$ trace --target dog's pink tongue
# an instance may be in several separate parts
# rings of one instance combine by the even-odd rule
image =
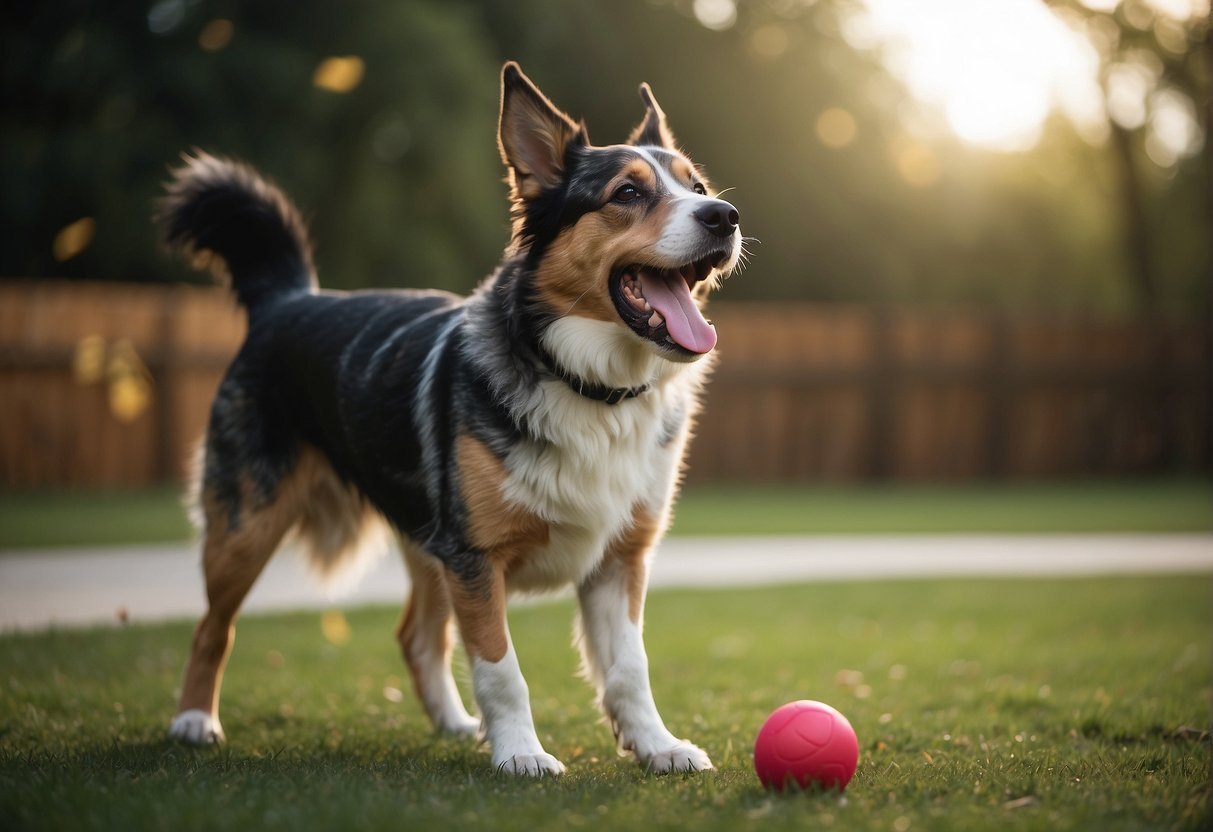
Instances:
[[[674,341],[689,351],[700,354],[710,352],[717,343],[717,334],[714,328],[703,316],[691,295],[687,283],[678,272],[641,270],[638,275],[644,297],[665,319],[668,332]]]

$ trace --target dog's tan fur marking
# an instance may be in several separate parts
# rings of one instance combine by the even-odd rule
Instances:
[[[498,561],[487,560],[484,572],[476,579],[464,581],[448,570],[446,574],[452,603],[459,625],[461,637],[469,660],[479,658],[494,663],[501,661],[510,646],[506,621],[506,594],[504,569]]]
[[[387,524],[383,517],[356,487],[340,478],[321,452],[305,446],[296,469],[295,481],[300,491],[300,520],[297,533],[306,548],[310,564],[324,577],[330,577],[358,555],[365,545],[377,546],[380,551],[386,550],[389,536]]]
[[[695,175],[694,170],[690,163],[685,159],[681,157],[675,157],[670,164],[671,173],[680,181],[689,186],[695,181]]]
[[[539,298],[557,315],[564,316],[575,310],[579,316],[607,322],[619,322],[619,316],[610,297],[608,281],[614,268],[634,264],[645,265],[656,260],[655,252],[670,209],[669,202],[662,202],[636,222],[636,212],[613,206],[583,215],[572,227],[565,230],[549,247],[536,273],[536,287]],[[625,178],[620,177],[613,181],[609,195]],[[641,163],[651,181],[652,173],[648,165]]]
[[[456,441],[456,457],[461,492],[466,506],[471,543],[486,556],[484,572],[472,579],[462,579],[447,571],[449,591],[465,647],[470,657],[478,657],[496,663],[504,656],[508,646],[505,608],[507,572],[530,553],[548,542],[550,530],[546,522],[532,512],[507,501],[501,491],[506,475],[503,463],[483,442],[468,434],[461,434]]]
[[[262,569],[293,528],[297,528],[309,551],[310,558],[321,574],[329,574],[355,552],[366,529],[383,521],[357,490],[341,482],[322,453],[305,445],[291,471],[281,479],[268,499],[259,496],[251,480],[245,479],[234,523],[229,507],[212,492],[203,488],[199,496],[199,508],[205,527],[202,561],[209,609],[196,628],[178,710],[199,709],[217,717],[222,675],[234,641],[234,620],[243,601]]]
[[[597,250],[613,241],[611,233],[603,228],[599,214],[588,214],[553,242],[536,274],[536,288],[538,297],[555,314],[562,317],[575,312],[577,316],[609,322],[619,319],[609,296],[607,264],[586,249]]]
[[[629,604],[629,619],[635,624],[639,624],[642,617],[648,579],[648,567],[646,556],[660,532],[660,523],[649,510],[638,505],[634,511],[632,524],[611,542],[604,557],[618,562],[622,565],[627,576],[627,593]]]
[[[405,540],[402,547],[411,582],[411,592],[396,633],[397,639],[410,674],[419,700],[429,708],[431,704],[426,697],[427,686],[424,677],[427,667],[421,656],[427,651],[441,657],[443,664],[447,663],[452,650],[453,610],[442,564]]]
[[[656,184],[656,175],[648,163],[638,157],[627,165],[609,187],[603,199],[609,198],[615,189],[626,180],[630,180],[644,188],[652,190]]]
[[[246,481],[240,511],[234,526],[230,522],[228,508],[207,491],[202,492],[200,505],[206,525],[202,559],[209,610],[196,627],[178,712],[194,709],[205,711],[217,718],[222,675],[235,638],[234,621],[242,602],[258,576],[289,530],[299,520],[299,505],[295,487],[285,479],[274,498],[267,505],[251,508],[253,488]]]
[[[467,510],[471,543],[507,571],[528,553],[547,543],[549,538],[549,526],[532,511],[506,501],[502,489],[506,476],[503,462],[483,443],[469,434],[461,434],[456,443],[456,456],[461,491]]]

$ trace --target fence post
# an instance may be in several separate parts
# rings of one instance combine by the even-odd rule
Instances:
[[[162,482],[179,479],[179,463],[176,445],[176,400],[178,376],[181,370],[176,330],[183,301],[183,291],[180,286],[163,289],[161,294],[159,330],[157,336],[154,397],[156,405],[156,475]]]
[[[883,304],[873,307],[870,319],[872,346],[873,344],[868,390],[869,430],[866,472],[869,479],[880,480],[888,478],[894,469],[890,459],[895,443],[893,433],[895,429],[894,410],[895,386],[898,382],[892,356],[891,341],[891,315],[887,307]]]
[[[985,456],[985,474],[991,478],[1003,477],[1007,472],[1010,435],[1010,419],[1009,412],[1015,399],[1010,388],[1012,383],[1011,354],[1014,348],[1014,341],[1008,319],[1002,312],[989,313],[989,337],[984,386],[988,409]]]

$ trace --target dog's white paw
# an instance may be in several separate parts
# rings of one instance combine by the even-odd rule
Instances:
[[[209,745],[223,742],[225,738],[222,728],[217,718],[200,709],[190,709],[177,714],[173,719],[170,726],[169,733],[171,738],[194,745]]]
[[[435,728],[442,734],[455,737],[475,737],[479,735],[481,730],[481,721],[465,713],[461,715],[447,715],[435,721]]]
[[[714,769],[711,761],[706,752],[688,741],[682,740],[672,748],[651,754],[647,759],[640,759],[640,763],[647,771],[657,774],[663,774],[673,772],[687,772]]]
[[[512,774],[536,777],[563,774],[566,768],[561,762],[551,755],[543,752],[513,755],[499,760],[495,754],[492,762],[497,770]]]

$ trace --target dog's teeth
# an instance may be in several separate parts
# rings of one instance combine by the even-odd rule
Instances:
[[[653,312],[648,321],[649,326],[652,328],[656,328],[662,324],[664,320],[658,312]]]
[[[652,306],[648,301],[641,298],[644,302],[643,307],[645,311],[652,311]]]

